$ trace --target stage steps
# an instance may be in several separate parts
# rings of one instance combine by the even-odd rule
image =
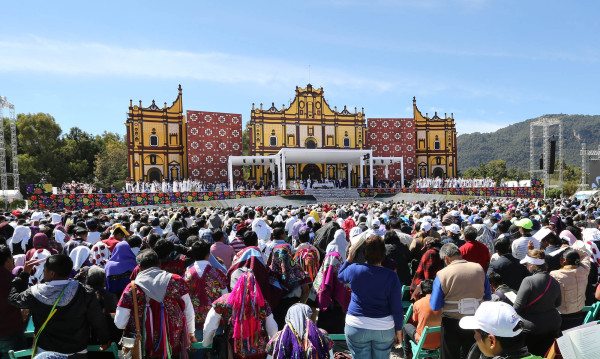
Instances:
[[[374,202],[374,198],[365,197],[361,197],[356,189],[306,189],[304,194],[314,196],[318,204],[327,203],[348,204],[356,201],[364,203],[365,202]]]

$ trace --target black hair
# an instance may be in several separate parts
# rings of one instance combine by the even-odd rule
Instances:
[[[503,281],[501,275],[495,272],[491,272],[488,276],[488,280],[491,286],[497,287],[503,284]]]
[[[494,240],[493,245],[494,243],[494,249],[501,255],[510,253],[511,249],[511,247],[510,238],[506,236],[502,236]]]
[[[206,219],[203,218],[198,221],[197,220],[197,224],[199,228],[203,228],[207,223]]]
[[[200,241],[200,239],[199,237],[195,235],[192,235],[188,237],[185,244],[188,247],[192,247],[192,245],[196,242]]]
[[[192,256],[195,261],[205,260],[207,256],[210,252],[210,248],[211,246],[207,241],[201,240],[196,242],[191,246],[191,252]]]
[[[157,242],[157,241],[161,239],[161,236],[155,233],[151,233],[147,238],[147,241],[150,248],[154,248],[154,247]]]
[[[190,235],[189,230],[185,228],[181,228],[177,230],[176,234],[178,238],[181,243],[185,243],[187,239]]]
[[[137,247],[141,247],[142,245],[142,239],[137,235],[132,235],[126,240],[128,244],[129,244],[131,248]]]
[[[400,229],[401,227],[402,221],[398,219],[395,219],[390,222],[390,227],[393,229]]]
[[[178,233],[179,229],[184,227],[183,223],[180,221],[178,220],[174,220],[172,224],[172,229],[171,231],[176,234]]]
[[[525,335],[522,331],[521,333],[514,337],[505,337],[493,336],[500,342],[502,349],[503,353],[508,353],[513,352],[522,348],[525,346]],[[475,329],[480,335],[484,341],[490,334],[480,329]],[[520,329],[524,327],[523,321],[519,321],[513,329],[515,332]]]
[[[421,288],[422,292],[424,295],[431,294],[433,289],[433,280],[431,279],[426,279],[421,282]]]
[[[142,269],[147,269],[149,268],[158,266],[160,262],[159,259],[158,255],[154,250],[150,249],[147,249],[142,251],[137,255],[136,260],[137,263],[141,270]]]
[[[224,238],[224,234],[222,230],[218,229],[214,229],[211,233],[213,241],[215,242],[219,242]]]
[[[68,277],[71,273],[73,269],[73,263],[70,257],[66,255],[62,254],[56,254],[49,257],[46,261],[45,266],[45,270],[55,272],[57,276],[64,277]]]
[[[566,265],[570,265],[579,266],[581,259],[579,253],[575,250],[571,248],[567,248],[562,254],[562,259],[566,260]]]
[[[286,234],[285,233],[285,229],[281,227],[276,227],[275,229],[274,227],[272,234],[272,238],[273,240],[277,240],[281,239],[282,235]]]
[[[143,237],[147,237],[150,232],[153,228],[150,226],[143,226],[139,231],[140,235]]]
[[[306,243],[310,241],[310,233],[308,230],[304,229],[303,229],[298,232],[298,241],[301,243]]]
[[[10,249],[7,245],[0,245],[0,266],[4,266],[7,260],[8,260],[13,257],[12,256]]]
[[[464,230],[464,234],[465,240],[470,241],[475,241],[477,237],[477,229],[474,228],[476,227],[471,226],[467,226]]]
[[[246,247],[255,246],[257,246],[258,242],[258,238],[257,234],[253,231],[246,231],[243,236],[243,240]]]
[[[155,243],[154,247],[152,247],[158,256],[160,260],[164,260],[168,258],[170,254],[174,251],[174,243],[169,240],[165,239],[160,239]]]
[[[505,219],[500,220],[497,225],[498,230],[499,230],[503,233],[508,233],[510,228],[511,224],[510,220],[505,218]]]

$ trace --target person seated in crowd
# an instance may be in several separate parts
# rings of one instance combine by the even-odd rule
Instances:
[[[560,285],[561,293],[561,305],[557,308],[562,318],[561,332],[563,331],[582,324],[586,314],[582,310],[585,305],[585,295],[588,282],[588,276],[590,269],[590,257],[586,251],[582,250],[584,247],[583,241],[576,241],[574,248],[569,248],[563,251],[560,260],[561,268],[550,272],[550,276],[554,278]]]
[[[554,278],[548,274],[545,259],[545,253],[541,250],[531,249],[522,262],[532,274],[524,279],[519,289],[513,305],[516,311],[523,319],[527,345],[532,354],[544,355],[553,342],[559,335],[562,319],[557,309],[561,305],[562,299],[560,284]],[[529,248],[533,248],[532,242]]]
[[[212,307],[207,315],[203,330],[203,346],[210,346],[219,327],[226,327],[226,342],[232,348],[230,356],[234,359],[263,359],[267,357],[266,347],[269,340],[276,334],[278,329],[269,305],[265,299],[252,271],[245,266],[234,270],[230,277],[231,279],[230,285],[232,289],[231,293],[225,294],[212,303]]]
[[[461,350],[465,354],[472,345],[474,341],[472,334],[460,328],[459,320],[465,316],[473,313],[481,301],[491,300],[491,290],[487,276],[481,265],[464,260],[458,247],[451,242],[442,246],[440,250],[440,256],[446,265],[442,270],[438,271],[434,281],[430,304],[432,310],[442,310],[441,337],[441,358],[459,358]]]
[[[412,279],[410,291],[412,296],[416,298],[420,295],[417,289],[421,282],[426,279],[435,279],[437,272],[443,268],[443,263],[439,253],[441,247],[441,243],[433,237],[427,237],[425,240],[425,248],[426,250],[420,260],[417,268]],[[415,294],[416,290],[418,294]]]
[[[441,326],[441,310],[436,311],[432,310],[429,304],[433,287],[433,279],[426,279],[421,282],[421,293],[425,296],[413,303],[413,313],[411,318],[413,323],[407,323],[404,327],[403,349],[404,353],[404,359],[411,359],[412,353],[410,341],[417,343],[419,342],[425,326],[431,327]],[[429,333],[422,348],[429,349],[435,349],[440,347],[440,333]]]
[[[213,256],[222,260],[224,264],[227,269],[230,267],[236,252],[233,247],[225,243],[226,239],[224,233],[221,229],[217,228],[212,231],[212,236],[214,243],[210,248],[210,251]]]
[[[105,268],[107,279],[107,290],[111,293],[115,294],[118,297],[120,297],[124,289],[130,282],[130,277],[137,265],[136,257],[127,242],[123,241],[118,243],[115,247],[110,258],[106,264]]]
[[[388,358],[395,339],[402,342],[402,335],[403,315],[401,285],[397,275],[393,271],[383,267],[382,264],[385,258],[385,243],[380,236],[374,235],[367,238],[364,244],[364,254],[366,258],[366,263],[353,263],[355,253],[354,246],[350,248],[348,256],[338,273],[339,279],[344,283],[348,283],[352,291],[351,300],[346,317],[345,335],[348,346],[354,358]]]
[[[300,358],[329,359],[333,359],[334,355],[332,351],[333,343],[329,338],[328,333],[324,330],[319,328],[311,319],[313,313],[310,307],[304,304],[298,303],[290,307],[285,318],[286,323],[284,329],[276,333],[267,344],[266,351],[275,359]]]
[[[447,237],[442,240],[442,245],[448,243],[453,243],[459,247],[460,248],[463,244],[464,246],[465,242],[461,237],[461,230],[459,225],[454,223],[451,223],[445,227],[446,232],[446,236]]]
[[[524,265],[510,253],[511,248],[510,243],[510,236],[501,236],[494,241],[494,245],[498,258],[490,263],[488,270],[488,277],[492,271],[493,272],[498,273],[506,285],[513,290],[518,291],[521,285],[523,279],[530,275],[530,273]]]
[[[533,227],[533,222],[528,218],[522,218],[522,219],[515,221],[514,224],[518,229],[519,236],[517,237],[511,234],[512,237],[515,238],[511,245],[512,247],[512,253],[514,257],[522,261],[526,256],[528,252],[529,242],[532,242],[534,249],[540,249],[540,241],[535,238],[531,236],[531,231]]]
[[[147,356],[164,358],[170,355],[176,356],[188,349],[191,343],[196,342],[194,335],[195,328],[194,309],[190,297],[188,285],[180,276],[165,271],[159,268],[160,261],[158,255],[151,249],[147,249],[140,252],[136,258],[140,271],[135,280],[127,285],[118,303],[114,321],[117,328],[122,329],[129,335],[136,332],[135,321],[137,315],[145,340],[143,344],[144,350]],[[137,314],[134,310],[134,290],[137,301]],[[146,315],[149,311],[153,315]]]
[[[116,245],[124,239],[129,236],[129,232],[120,224],[116,224],[112,230],[111,235],[108,239],[104,240],[102,240],[102,242],[108,245],[111,251],[112,252],[113,252]]]
[[[203,337],[203,328],[207,313],[209,312],[212,303],[228,291],[227,290],[225,274],[218,269],[211,266],[209,262],[211,246],[205,241],[199,240],[192,245],[191,252],[195,262],[186,270],[184,278],[189,287],[191,300],[194,307],[195,319],[195,336],[197,340],[201,341]],[[204,349],[194,352],[194,358],[203,358],[205,353]]]
[[[384,240],[386,248],[386,258],[393,260],[395,266],[393,269],[397,274],[401,284],[406,285],[411,282],[411,277],[409,265],[410,263],[410,252],[408,246],[401,242],[397,231],[391,230],[393,231],[387,231],[384,236]]]
[[[310,243],[310,233],[308,228],[299,230],[298,242],[299,244],[294,251],[294,260],[298,263],[305,273],[310,282],[311,286],[315,278],[319,269],[320,259],[319,251]],[[343,238],[340,234],[340,241],[342,240],[346,242],[344,230],[337,230],[343,233]],[[332,241],[327,248],[330,249],[330,245],[335,242]]]
[[[492,301],[502,301],[512,306],[517,296],[517,292],[505,284],[503,283],[503,279],[499,273],[493,272],[488,272],[488,278],[492,292]]]
[[[11,288],[11,283],[14,278],[13,271],[15,267],[15,263],[9,247],[0,243],[0,317],[3,320],[0,320],[0,358],[8,358],[8,350],[20,350],[25,347],[25,339],[23,335],[23,319],[21,315],[21,311],[16,307],[9,304],[8,299]]]
[[[110,293],[106,290],[106,278],[105,269],[95,265],[87,268],[87,272],[85,276],[85,284],[92,288],[99,302],[101,310],[107,324],[112,342],[119,342],[121,337],[121,332],[115,325],[111,314],[116,313],[118,299],[114,294]]]
[[[31,314],[36,334],[33,346],[33,354],[40,353],[47,351],[64,354],[74,359],[85,358],[91,333],[95,335],[98,341],[103,344],[101,348],[106,349],[110,346],[109,332],[97,298],[93,290],[89,287],[68,279],[73,267],[73,263],[67,255],[57,254],[47,258],[44,268],[44,283],[39,283],[28,288],[29,276],[35,264],[35,261],[26,262],[23,271],[13,280],[8,300],[11,305],[23,309],[29,309]]]
[[[491,257],[490,253],[487,246],[477,240],[478,235],[478,231],[472,224],[464,229],[464,236],[466,243],[462,246],[460,248],[461,255],[463,259],[472,262],[480,264],[485,271],[487,271]]]
[[[524,324],[522,320],[513,308],[508,304],[501,302],[484,302],[479,307],[473,316],[466,316],[461,319],[459,323],[462,330],[473,330],[476,342],[476,346],[471,351],[468,356],[469,359],[491,358],[498,359],[506,358],[517,359],[543,359],[542,357],[531,354],[525,344]],[[477,348],[477,355],[471,353]]]
[[[279,328],[283,328],[285,324],[285,316],[289,308],[296,303],[306,303],[309,295],[311,282],[299,264],[293,259],[290,247],[287,243],[275,246],[271,255],[268,263],[270,282],[281,288],[279,303],[272,308],[274,316]]]

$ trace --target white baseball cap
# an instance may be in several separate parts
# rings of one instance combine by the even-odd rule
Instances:
[[[421,225],[421,230],[426,232],[430,230],[432,226],[430,222],[423,222]]]
[[[515,328],[521,319],[513,307],[503,302],[488,302],[481,303],[474,316],[468,316],[464,317],[460,320],[459,324],[462,329],[478,329],[486,332],[492,335],[500,337],[509,338],[517,336],[522,332],[522,328],[515,330]]]
[[[449,231],[454,234],[456,234],[460,233],[460,227],[456,224],[453,223],[445,227],[447,231]]]

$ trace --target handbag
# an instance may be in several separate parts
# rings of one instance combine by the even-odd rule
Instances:
[[[124,334],[121,340],[123,355],[123,359],[142,359],[143,355],[142,341],[142,337],[138,313],[138,306],[136,290],[135,282],[133,280],[131,283],[132,294],[133,296],[134,316],[136,329],[136,333],[133,337],[129,337]]]

